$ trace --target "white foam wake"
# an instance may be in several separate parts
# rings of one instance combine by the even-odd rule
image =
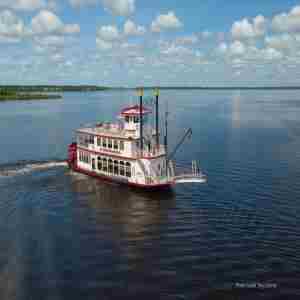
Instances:
[[[26,163],[22,163],[24,164],[17,163],[14,165],[6,166],[2,168],[0,167],[0,177],[11,177],[19,175],[23,175],[31,172],[40,170],[44,170],[57,167],[66,167],[68,162],[64,161],[49,161],[47,162],[42,162]]]

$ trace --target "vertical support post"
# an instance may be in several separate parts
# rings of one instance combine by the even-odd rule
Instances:
[[[139,112],[140,116],[140,146],[141,156],[143,156],[143,91],[142,87],[139,91],[140,101],[140,108],[139,106],[140,110]]]
[[[165,133],[164,142],[166,154],[167,157],[168,155],[168,114],[169,116],[168,107],[168,101],[166,104],[165,120]]]
[[[164,140],[166,160],[166,176],[168,176],[169,161],[168,156],[168,103],[167,103],[165,115],[165,135]]]
[[[158,87],[155,91],[156,101],[156,124],[155,122],[156,128],[156,144],[158,151],[159,149],[160,144],[159,129],[159,95],[160,93]]]

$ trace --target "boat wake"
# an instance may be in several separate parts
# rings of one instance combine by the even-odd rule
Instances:
[[[68,163],[64,160],[51,160],[49,161],[21,161],[14,163],[0,165],[0,177],[11,177],[21,175],[23,175],[34,171],[45,170],[52,168],[59,167],[66,167]]]

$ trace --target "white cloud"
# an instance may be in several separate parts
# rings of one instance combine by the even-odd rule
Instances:
[[[132,21],[128,19],[124,25],[124,34],[128,36],[139,36],[145,34],[146,30],[145,27],[137,25]]]
[[[59,9],[59,6],[56,0],[48,0],[47,7],[49,9],[53,11],[55,11]]]
[[[64,27],[64,33],[67,34],[75,34],[80,33],[80,26],[77,24],[66,24]]]
[[[23,21],[12,12],[8,10],[3,10],[5,11],[0,12],[0,37],[3,43],[4,42],[16,42],[20,40],[25,34],[25,27]]]
[[[296,6],[288,13],[282,13],[275,16],[272,20],[272,29],[277,32],[299,32],[300,30],[300,6]]]
[[[106,26],[101,26],[97,31],[96,37],[96,41],[97,47],[101,50],[108,50],[113,48],[114,43],[118,42],[120,39],[120,34],[118,29],[116,26],[108,25]]]
[[[30,11],[39,9],[46,6],[46,4],[45,0],[1,0],[0,3],[0,7],[4,7],[12,9],[19,10]]]
[[[58,53],[54,53],[54,54],[50,56],[50,59],[54,62],[59,63],[64,61],[64,58],[62,54]]]
[[[213,33],[207,30],[206,30],[202,32],[201,31],[201,35],[204,39],[209,38],[213,35]]]
[[[45,37],[35,37],[34,41],[39,46],[45,48],[62,48],[64,45],[65,40],[64,36],[47,36]]]
[[[175,42],[177,43],[175,44],[187,45],[191,45],[196,44],[199,40],[199,39],[196,34],[192,34],[190,35],[176,38]]]
[[[243,55],[245,53],[246,49],[245,45],[240,41],[235,41],[230,45],[229,49],[231,54],[234,55]]]
[[[97,47],[101,50],[105,50],[104,51],[112,49],[113,45],[111,42],[107,42],[98,37],[96,37],[96,43]]]
[[[31,24],[30,28],[33,35],[40,34],[73,34],[78,33],[80,32],[80,28],[78,24],[66,24],[66,25],[62,22],[60,18],[53,13],[47,10],[43,10],[39,12],[39,14],[32,18]]]
[[[131,15],[135,10],[135,0],[102,0],[102,1],[104,8],[110,12],[115,15],[126,16]]]
[[[183,25],[177,17],[173,11],[170,11],[166,14],[162,14],[158,16],[157,17],[152,23],[151,26],[151,30],[154,32],[160,32],[164,30],[168,30],[177,29],[183,26]]]
[[[222,54],[225,59],[232,64],[233,68],[239,68],[244,66],[250,63],[262,63],[266,61],[277,60],[281,59],[285,56],[278,50],[269,46],[265,48],[258,48],[252,45],[246,45],[240,41],[235,41],[228,46],[225,42],[220,44],[217,49],[217,53]]]
[[[294,48],[298,43],[297,39],[292,35],[290,34],[285,33],[285,34],[271,36],[267,36],[265,39],[265,44],[269,47],[280,50],[289,49]]]
[[[226,53],[228,49],[228,45],[224,42],[223,42],[219,44],[217,48],[217,53],[224,54]]]
[[[261,51],[264,59],[269,60],[277,60],[283,58],[283,54],[279,51],[273,48],[265,48],[267,49],[262,49]]]
[[[120,36],[118,29],[116,26],[108,25],[106,26],[102,26],[98,29],[97,34],[98,37],[105,41],[109,41],[110,42],[114,41],[119,40]]]
[[[70,4],[74,7],[79,7],[89,5],[94,5],[99,1],[97,0],[69,0]]]
[[[266,30],[266,19],[261,15],[259,15],[254,18],[252,23],[246,18],[243,19],[239,21],[234,22],[231,29],[231,34],[233,38],[238,40],[243,39],[255,38],[260,37],[264,35]]]
[[[186,47],[178,45],[172,44],[170,46],[165,49],[162,49],[161,52],[162,54],[167,55],[192,55],[193,53],[194,52],[190,49]]]

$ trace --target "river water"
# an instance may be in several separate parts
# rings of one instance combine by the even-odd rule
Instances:
[[[230,299],[300,299],[300,91],[172,91],[161,92],[162,111],[167,105],[170,112],[169,140],[171,149],[189,126],[193,129],[193,138],[187,141],[177,154],[175,159],[182,165],[189,166],[192,159],[199,160],[202,171],[208,176],[208,183],[201,185],[179,185],[167,193],[146,193],[72,173],[67,168],[65,162],[67,145],[72,142],[74,130],[84,124],[114,119],[121,107],[134,102],[134,96],[132,92],[65,93],[63,100],[0,103],[0,299],[47,299],[51,300],[72,299],[199,299],[213,298]]]

